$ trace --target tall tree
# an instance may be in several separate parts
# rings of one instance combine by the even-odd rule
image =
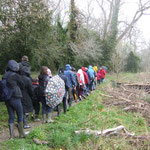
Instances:
[[[141,61],[139,57],[134,53],[131,51],[128,56],[127,60],[126,71],[133,72],[135,73],[139,71],[140,67],[140,63]]]
[[[102,42],[102,59],[101,57],[103,65],[105,65],[109,67],[110,68],[114,67],[112,65],[112,57],[113,53],[115,53],[116,44],[117,40],[118,28],[118,20],[119,12],[120,4],[120,0],[114,0],[114,3],[112,3],[113,7],[112,12],[113,10],[112,15],[111,22],[109,32],[107,36],[107,38],[103,39]]]

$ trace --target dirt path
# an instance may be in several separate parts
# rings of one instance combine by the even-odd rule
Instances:
[[[8,128],[4,128],[0,133],[0,143],[1,143],[8,140],[10,135],[9,134],[9,129]],[[23,130],[26,132],[31,131],[36,127],[42,125],[42,120],[38,122],[31,122],[28,124],[32,127],[28,129]],[[18,137],[19,136],[18,132],[17,127],[15,127],[14,132],[16,137]],[[55,112],[52,113],[52,118],[54,119],[57,115],[57,113]]]
[[[9,134],[9,128],[5,128],[1,131],[0,132],[0,145],[5,141],[9,140],[10,135]],[[35,127],[42,125],[42,120],[38,122],[31,122],[28,124],[32,127],[28,129],[25,129],[25,133],[26,132],[30,131],[28,132],[32,131]],[[18,137],[19,136],[17,128],[15,126],[14,132],[16,137]],[[52,119],[53,119],[57,116],[57,112],[55,111],[53,111],[52,114]],[[77,104],[77,103],[74,102],[72,105],[73,106]],[[63,110],[60,112],[63,113]]]

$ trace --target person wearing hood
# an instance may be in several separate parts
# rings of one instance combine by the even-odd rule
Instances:
[[[26,67],[28,69],[29,75],[28,75],[32,81],[31,74],[31,67],[29,61],[28,56],[24,56],[23,55],[22,60],[19,64],[19,71],[21,75],[22,69],[24,67]]]
[[[40,100],[42,103],[42,111],[43,119],[43,123],[51,123],[55,122],[51,119],[51,114],[52,108],[47,105],[46,104],[46,100],[44,95],[44,91],[48,83],[50,76],[50,74],[48,70],[49,68],[45,66],[42,66],[40,71],[40,75],[38,77],[39,81],[40,93]]]
[[[94,76],[93,89],[94,91],[96,89],[97,81],[97,70],[98,70],[97,66],[94,66],[93,68],[94,72]]]
[[[73,66],[72,70],[74,74],[76,83],[76,88],[73,89],[73,91],[74,101],[75,99],[77,103],[77,98],[79,98],[79,93],[78,92],[80,88],[79,76],[78,76],[75,68]]]
[[[100,67],[97,73],[97,83],[100,84],[101,75],[100,72],[101,68]]]
[[[30,128],[30,126],[28,124],[28,120],[29,112],[33,112],[32,98],[33,94],[32,82],[29,76],[30,76],[30,72],[28,68],[26,66],[22,66],[21,71],[21,75],[22,81],[23,81],[25,86],[23,87],[25,88],[21,88],[22,93],[23,97],[22,99],[23,113],[24,114],[23,119],[24,125],[24,129]]]
[[[79,99],[82,100],[82,96],[84,98],[86,97],[82,94],[84,93],[83,90],[84,92],[85,82],[84,75],[82,69],[79,69],[77,73],[78,77],[79,77],[80,87],[78,92],[79,94]]]
[[[100,70],[100,75],[101,77],[100,82],[102,82],[102,84],[105,80],[106,71],[105,70],[102,66]]]
[[[94,76],[95,73],[92,66],[90,65],[89,65],[87,73],[89,81],[89,90],[92,91],[93,89],[93,85],[95,74]]]
[[[68,63],[65,67],[64,75],[67,77],[69,89],[68,90],[68,102],[70,107],[72,105],[73,97],[73,88],[77,87],[76,86],[76,83],[74,74],[71,70],[71,67]]]
[[[84,80],[86,88],[85,93],[88,97],[89,94],[89,81],[88,76],[86,70],[86,68],[84,67],[82,67],[83,74],[84,76]]]
[[[14,127],[15,113],[15,111],[17,115],[17,119],[18,125],[17,125],[19,133],[19,137],[21,138],[25,137],[25,135],[23,127],[23,110],[21,101],[22,97],[22,93],[20,88],[24,87],[24,84],[22,80],[20,75],[18,74],[19,68],[19,64],[15,61],[10,59],[7,65],[5,73],[2,78],[7,80],[7,86],[12,89],[13,89],[13,94],[10,100],[5,102],[8,111],[9,117],[9,125],[10,139],[14,138]]]

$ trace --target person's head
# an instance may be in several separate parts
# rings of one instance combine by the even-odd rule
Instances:
[[[82,71],[86,71],[85,67],[82,67]]]
[[[48,68],[47,66],[42,66],[40,70],[40,74],[43,75],[48,75],[48,70],[47,72]]]
[[[58,74],[64,74],[64,70],[65,69],[61,68],[58,70]]]
[[[9,60],[7,65],[6,70],[7,71],[12,70],[10,71],[18,72],[19,70],[19,64],[14,60]]]
[[[89,64],[88,69],[93,69],[92,65],[90,65]]]
[[[52,74],[50,69],[48,67],[47,72],[49,77],[52,77]]]
[[[28,56],[23,56],[22,59],[22,61],[28,61]]]
[[[71,70],[72,69],[70,65],[71,64],[67,64],[65,67],[66,70]]]
[[[71,70],[74,72],[76,72],[76,70],[73,66]]]

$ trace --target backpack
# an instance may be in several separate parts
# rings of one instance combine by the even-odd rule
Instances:
[[[92,71],[88,71],[88,73],[90,80],[94,80],[94,75]]]
[[[14,90],[8,87],[7,84],[7,79],[4,79],[0,80],[0,102],[4,102],[10,100],[14,92]],[[9,76],[15,73],[11,72],[10,73],[7,78],[11,77]]]

